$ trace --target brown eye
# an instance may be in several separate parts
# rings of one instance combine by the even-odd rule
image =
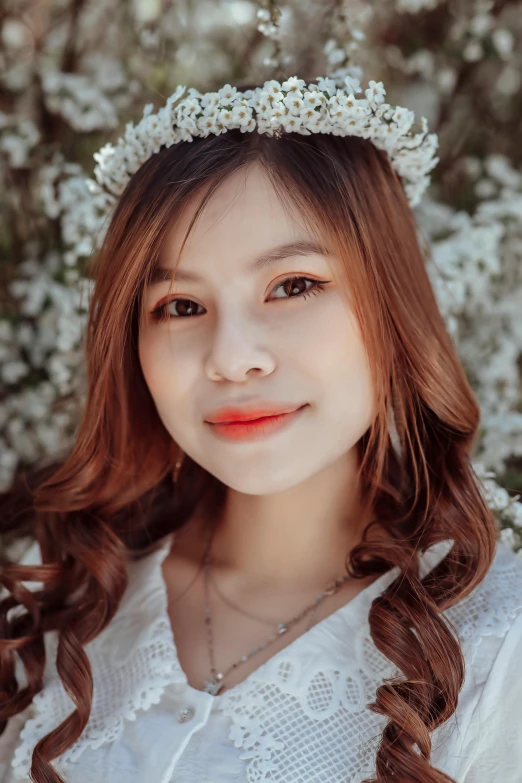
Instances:
[[[199,305],[192,300],[181,298],[175,298],[177,299],[172,299],[160,305],[151,312],[151,314],[155,320],[160,321],[171,320],[174,318],[194,317],[196,308],[201,305]],[[171,310],[167,309],[174,305],[176,306],[177,313],[173,315]]]
[[[310,293],[314,292],[319,289],[322,290],[322,285],[323,281],[317,281],[317,280],[300,276],[294,276],[286,279],[276,286],[275,290],[282,288],[283,291],[288,294],[292,293],[296,288],[298,293],[293,297],[287,297],[290,298],[295,298],[299,296],[305,297]],[[306,289],[306,283],[311,282],[312,284],[311,288]],[[300,283],[296,283],[296,281],[303,281]],[[283,297],[275,297],[278,298],[285,298]]]
[[[294,276],[286,278],[273,289],[275,291],[281,288],[287,295],[282,297],[275,297],[275,299],[288,299],[305,298],[312,294],[316,294],[324,290],[325,285],[330,281],[323,281],[301,276]],[[163,303],[157,307],[151,312],[151,316],[157,322],[196,316],[195,310],[200,306],[192,300],[178,297]],[[176,314],[173,314],[171,306],[176,305]],[[306,288],[306,283],[312,283],[311,288]],[[305,285],[301,282],[295,281],[304,281]]]

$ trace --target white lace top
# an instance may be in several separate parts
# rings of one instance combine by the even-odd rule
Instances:
[[[373,645],[367,620],[370,604],[398,575],[398,567],[385,573],[355,597],[294,640],[237,685],[215,697],[190,686],[177,658],[161,565],[172,544],[170,535],[160,549],[129,566],[129,585],[112,623],[85,648],[92,665],[94,681],[93,705],[89,721],[80,738],[52,763],[68,783],[260,783],[358,783],[375,774],[375,753],[387,719],[367,709],[384,677],[401,674]],[[466,676],[455,715],[432,734],[432,764],[460,783],[521,783],[522,771],[522,560],[499,541],[495,560],[485,580],[468,597],[445,613],[458,630],[466,661]],[[73,703],[64,690],[55,670],[56,633],[46,634],[47,662],[44,687],[24,713],[11,719],[0,741],[0,782],[30,782],[29,769],[33,745],[73,711]],[[421,556],[421,578],[452,548],[452,540],[437,544]],[[22,562],[39,563],[39,547],[35,544]],[[19,681],[25,682],[20,664]],[[31,590],[37,583],[26,583]]]

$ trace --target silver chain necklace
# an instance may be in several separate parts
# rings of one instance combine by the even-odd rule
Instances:
[[[223,673],[217,672],[215,665],[211,613],[209,597],[210,554],[212,539],[212,529],[209,525],[208,541],[204,556],[205,615],[205,621],[209,647],[211,678],[203,681],[203,690],[213,695],[219,694],[224,685],[224,678],[232,671],[271,644],[300,620],[309,613],[313,613],[307,630],[311,628],[315,614],[321,602],[328,596],[334,595],[339,589],[343,583],[352,577],[348,574],[330,583],[324,591],[318,594],[314,601],[297,615],[289,621],[278,623],[277,630],[269,639],[231,665]]]

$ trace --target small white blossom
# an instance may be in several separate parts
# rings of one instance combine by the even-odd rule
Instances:
[[[435,8],[443,0],[397,0],[397,10],[412,13],[417,13],[423,10],[430,10]]]
[[[502,58],[505,59],[509,58],[513,51],[515,39],[511,31],[504,28],[497,28],[492,33],[491,37],[494,45],[497,51]]]
[[[369,83],[369,88],[365,90],[366,97],[370,103],[375,105],[379,105],[384,102],[386,91],[382,82],[378,83],[372,80]]]
[[[515,526],[522,529],[522,503],[516,501],[506,510],[505,515]]]
[[[4,382],[9,385],[11,384],[15,384],[29,372],[29,368],[26,363],[19,361],[13,361],[9,362],[5,362],[1,368],[1,377]]]
[[[511,528],[507,527],[508,528],[503,528],[500,532],[499,536],[501,541],[505,544],[511,549],[515,549],[514,548],[516,541],[514,532]]]
[[[506,65],[500,73],[496,83],[496,89],[499,93],[509,97],[517,94],[521,87],[522,81],[522,76],[519,69],[510,65]]]
[[[468,62],[476,62],[480,60],[484,57],[484,50],[481,44],[478,40],[471,40],[465,47],[463,53],[463,58]]]
[[[490,14],[484,13],[482,14],[477,14],[471,19],[469,28],[471,33],[475,36],[482,38],[491,30],[494,23],[494,18]]]

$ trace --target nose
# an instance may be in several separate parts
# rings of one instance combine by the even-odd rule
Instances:
[[[267,330],[256,324],[250,319],[243,317],[236,311],[234,314],[222,317],[216,326],[211,339],[211,344],[205,364],[208,377],[213,380],[219,380],[224,379],[236,382],[241,382],[247,379],[249,372],[253,369],[259,374],[270,374],[274,369],[276,365],[273,347],[267,344]]]

